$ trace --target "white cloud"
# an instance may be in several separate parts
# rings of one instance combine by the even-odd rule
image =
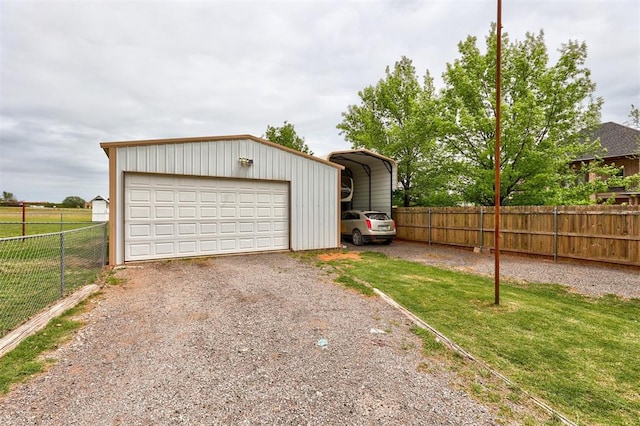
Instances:
[[[102,141],[248,133],[261,136],[267,125],[280,125],[285,119],[293,124],[317,155],[348,147],[335,128],[348,105],[358,102],[357,92],[383,77],[385,69],[404,55],[411,58],[421,76],[428,68],[438,84],[446,65],[457,57],[457,43],[469,35],[477,36],[481,46],[496,15],[495,1],[194,1],[41,1],[3,0],[0,4],[0,190],[11,191],[21,199],[60,201],[69,194],[90,198],[107,192],[107,158],[97,144]],[[625,121],[631,104],[640,105],[640,3],[634,0],[544,1],[503,1],[503,28],[514,39],[521,39],[526,31],[536,33],[543,28],[550,54],[569,39],[585,40],[589,48],[588,64],[598,85],[598,95],[604,97],[603,121]]]

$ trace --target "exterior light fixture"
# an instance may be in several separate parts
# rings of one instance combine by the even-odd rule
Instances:
[[[239,158],[239,163],[243,166],[249,166],[253,165],[253,159],[246,158],[242,157]]]

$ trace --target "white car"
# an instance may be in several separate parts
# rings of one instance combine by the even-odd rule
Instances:
[[[396,235],[396,230],[395,221],[390,218],[386,213],[378,211],[368,211],[350,210],[342,213],[341,222],[341,236],[350,237],[354,245],[359,246],[368,242],[379,241],[385,244],[390,244]]]

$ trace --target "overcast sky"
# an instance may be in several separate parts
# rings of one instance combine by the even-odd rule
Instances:
[[[481,47],[496,16],[496,0],[404,1],[145,1],[58,1],[0,0],[0,191],[10,191],[20,200],[61,202],[67,195],[78,195],[88,200],[98,195],[108,196],[108,161],[98,144],[103,141],[242,134],[263,135],[268,125],[280,126],[287,119],[317,155],[350,147],[335,129],[348,105],[358,103],[357,91],[382,79],[386,65],[392,66],[403,54],[412,59],[421,77],[428,68],[441,89],[441,72],[458,57],[457,44],[469,35],[478,36]],[[543,30],[552,62],[557,58],[556,49],[569,40],[586,41],[589,51],[587,64],[597,85],[597,95],[603,97],[602,121],[626,122],[631,104],[640,105],[640,0],[503,0],[503,27],[512,40],[522,40],[525,33]]]

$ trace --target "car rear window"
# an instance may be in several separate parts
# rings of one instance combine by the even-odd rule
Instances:
[[[390,220],[390,219],[387,214],[379,212],[374,212],[370,213],[365,213],[366,217],[372,220]]]

